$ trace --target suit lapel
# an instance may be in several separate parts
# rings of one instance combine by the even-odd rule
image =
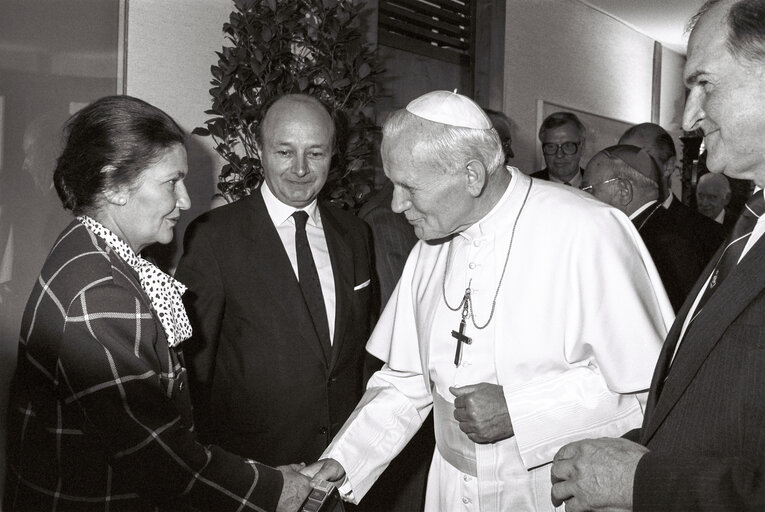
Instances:
[[[332,214],[329,208],[319,203],[322,224],[328,248],[335,285],[335,323],[330,365],[331,370],[338,358],[345,337],[344,332],[349,321],[348,314],[352,306],[354,282],[354,266],[352,250],[345,240],[345,231],[339,224]]]
[[[258,190],[245,200],[250,201],[250,222],[242,222],[242,236],[250,241],[246,250],[250,252],[251,267],[250,271],[261,276],[260,282],[266,284],[266,290],[252,290],[252,293],[260,294],[264,292],[271,300],[262,301],[269,307],[279,308],[284,322],[294,326],[294,331],[315,353],[327,365],[327,361],[316,333],[309,312],[293,269],[278,233],[269,215],[260,191]]]
[[[708,300],[702,311],[689,327],[664,383],[663,389],[658,396],[651,397],[646,411],[646,423],[643,435],[643,442],[647,442],[653,435],[685,391],[710,353],[728,328],[740,314],[765,287],[765,274],[762,270],[765,265],[765,237],[761,237],[745,256],[735,269]],[[666,346],[673,339],[671,350],[669,346],[662,350],[659,364],[671,358],[683,323],[690,307],[716,262],[719,255],[719,250],[704,272],[686,301],[667,339]],[[658,385],[666,376],[656,369],[650,393],[654,396]]]

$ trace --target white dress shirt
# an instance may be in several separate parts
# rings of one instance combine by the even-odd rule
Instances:
[[[306,226],[306,231],[311,251],[319,277],[327,315],[330,339],[331,344],[334,337],[336,312],[335,283],[328,248],[320,214],[316,199],[304,208],[296,208],[283,203],[275,197],[265,181],[261,187],[263,199],[270,217],[277,231],[295,273],[296,278],[298,278],[298,267],[295,240],[295,223],[292,214],[299,209],[304,211],[309,215]]]

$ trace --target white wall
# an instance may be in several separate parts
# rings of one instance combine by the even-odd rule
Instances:
[[[175,119],[188,134],[210,117],[203,112],[211,107],[210,84],[211,77],[210,66],[218,62],[215,51],[220,51],[224,43],[222,27],[235,7],[231,0],[129,0],[127,19],[126,84],[125,93],[145,100],[164,110]],[[183,233],[188,223],[201,213],[208,210],[223,160],[214,152],[211,137],[189,136],[187,145],[189,160],[189,175],[186,181],[192,203],[191,209],[183,214],[176,230],[175,253],[167,256],[177,262]]]
[[[513,163],[527,173],[536,171],[537,109],[538,99],[630,123],[650,121],[652,88],[653,40],[602,13],[574,0],[508,0],[506,12],[504,110],[514,122],[513,145],[515,156]],[[664,77],[670,83],[675,83],[676,61],[669,62]]]

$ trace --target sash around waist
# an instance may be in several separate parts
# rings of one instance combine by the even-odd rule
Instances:
[[[459,423],[454,417],[454,405],[442,397],[435,389],[433,393],[433,408],[436,445],[441,456],[451,465],[461,472],[474,477],[478,477],[475,445],[459,427]]]

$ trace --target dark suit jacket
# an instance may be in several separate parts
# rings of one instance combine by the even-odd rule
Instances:
[[[353,215],[319,203],[320,212],[333,270],[336,292],[336,319],[331,359],[327,360],[315,332],[296,277],[282,243],[269,215],[259,190],[251,196],[201,215],[187,228],[183,253],[175,277],[190,288],[183,297],[195,331],[185,349],[192,379],[192,397],[202,437],[240,455],[275,464],[315,461],[352,411],[363,392],[363,357],[375,309],[370,234],[367,226]]]
[[[94,511],[110,511],[189,510],[230,511],[248,509],[275,510],[282,486],[282,473],[196,441],[186,373],[176,349],[169,348],[165,334],[135,271],[104,242],[76,220],[67,227],[46,261],[25,310],[9,410],[7,474],[4,507],[6,511],[59,510]]]
[[[707,266],[682,307],[664,345],[652,383],[640,439],[651,451],[642,457],[636,472],[633,498],[635,511],[728,511],[765,510],[765,238],[761,238],[709,299],[686,333],[669,372],[668,367],[684,321],[694,300],[712,269],[713,263]]]
[[[409,254],[418,240],[411,225],[402,213],[395,213],[391,208],[392,197],[394,188],[392,182],[386,181],[382,188],[363,205],[359,212],[358,216],[367,222],[372,230],[375,253],[375,264],[380,290],[380,306],[384,307],[398,282]]]
[[[550,181],[549,171],[548,167],[541,170],[536,172],[535,172],[530,175],[533,178],[542,179],[540,180]],[[580,174],[583,175],[584,173],[584,169],[580,168]]]
[[[698,239],[682,224],[682,220],[675,215],[672,209],[668,210],[654,205],[633,220],[656,266],[668,296],[675,312],[679,310],[688,294],[709,260],[705,255],[704,250]]]
[[[725,237],[726,233],[722,225],[707,217],[686,205],[675,195],[668,210],[670,214],[680,226],[683,232],[688,233],[696,240],[702,252],[702,258],[705,266],[721,245]]]

